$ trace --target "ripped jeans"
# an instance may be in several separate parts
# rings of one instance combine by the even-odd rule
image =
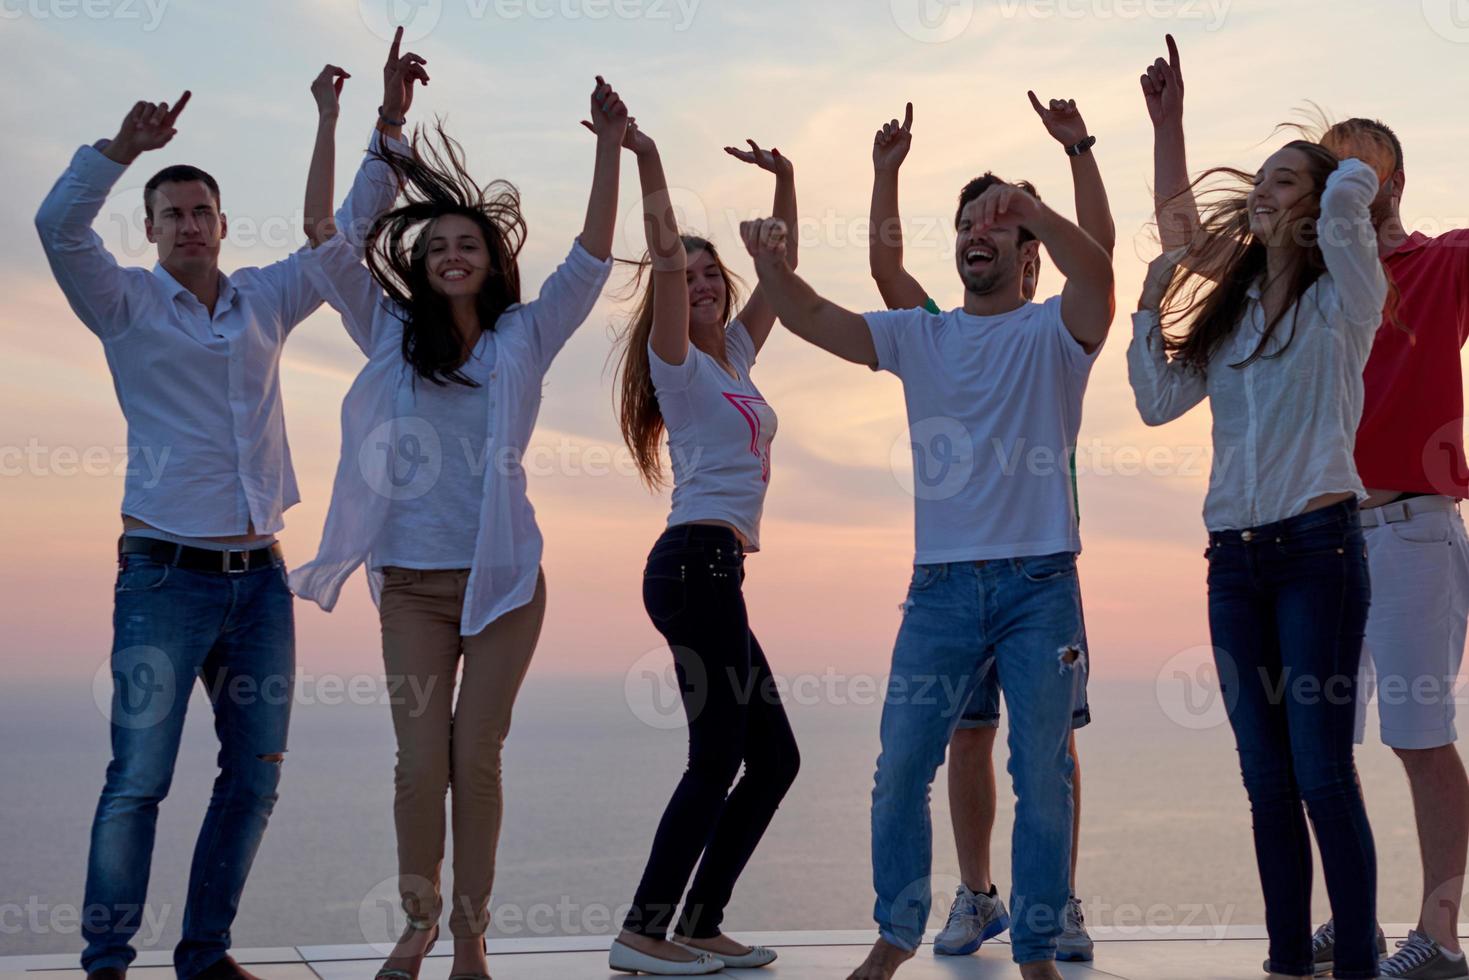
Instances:
[[[237,573],[195,571],[128,554],[118,572],[115,595],[110,728],[112,756],[93,822],[82,921],[84,969],[125,968],[137,954],[132,941],[142,925],[157,931],[167,907],[145,905],[159,808],[169,789],[180,744],[186,708],[196,681],[201,681],[213,704],[219,771],[194,850],[179,943],[172,958],[179,978],[194,976],[226,955],[238,903],[276,798],[293,694],[295,653],[292,598],[281,562]]]
[[[1072,764],[1068,749],[1074,704],[1086,681],[1087,655],[1074,553],[916,566],[894,652],[881,723],[881,744],[872,803],[872,859],[877,897],[874,914],[882,939],[910,951],[921,942],[933,901],[930,787],[973,688],[994,669],[1010,716],[1008,768],[1017,798],[1012,842],[1011,951],[1016,963],[1053,959],[1068,897],[1072,822]]]

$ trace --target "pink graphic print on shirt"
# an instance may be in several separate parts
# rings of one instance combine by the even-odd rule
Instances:
[[[730,402],[746,421],[750,429],[750,451],[760,459],[762,482],[768,483],[770,472],[769,445],[773,434],[768,426],[762,425],[761,407],[770,414],[771,408],[762,396],[730,392],[723,392],[724,397]]]

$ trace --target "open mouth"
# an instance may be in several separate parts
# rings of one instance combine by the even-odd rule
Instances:
[[[448,282],[454,282],[463,280],[468,278],[469,272],[463,269],[454,268],[442,271],[439,277]]]
[[[696,300],[691,304],[695,308],[706,308],[715,306],[715,301],[713,297],[703,297]]]
[[[963,254],[965,268],[974,269],[983,269],[991,266],[995,260],[996,254],[993,249],[985,246],[976,246],[966,250]]]

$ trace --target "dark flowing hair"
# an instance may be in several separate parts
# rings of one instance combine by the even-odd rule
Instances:
[[[643,482],[651,489],[659,489],[666,481],[658,448],[665,428],[651,376],[648,347],[653,323],[655,285],[650,275],[651,261],[647,255],[636,264],[636,272],[626,291],[629,296],[641,293],[636,307],[626,326],[616,339],[616,362],[615,407],[622,436],[633,457]],[[727,325],[740,299],[740,281],[723,262],[714,244],[705,238],[693,235],[681,235],[686,256],[704,250],[714,262],[724,282],[726,293],[721,319]]]
[[[1267,274],[1267,246],[1250,231],[1248,198],[1255,176],[1235,168],[1219,167],[1205,172],[1184,190],[1159,206],[1160,213],[1184,196],[1193,195],[1198,203],[1199,223],[1176,275],[1166,291],[1160,313],[1166,351],[1184,363],[1202,372],[1239,325],[1247,305],[1249,288]],[[1284,148],[1298,150],[1307,158],[1307,176],[1313,187],[1283,219],[1300,256],[1288,267],[1288,299],[1268,322],[1252,354],[1232,367],[1241,368],[1263,357],[1280,357],[1293,340],[1299,300],[1326,270],[1317,235],[1320,200],[1327,178],[1338,166],[1338,158],[1318,142],[1292,139]],[[1274,354],[1265,353],[1287,312],[1291,312],[1291,334]]]
[[[481,327],[492,331],[499,316],[521,298],[518,256],[528,234],[515,185],[499,179],[482,188],[468,175],[461,146],[444,131],[441,120],[432,128],[438,145],[417,128],[412,135],[412,153],[404,155],[385,146],[377,156],[391,166],[404,188],[405,202],[375,219],[366,238],[367,264],[377,282],[401,312],[397,315],[403,320],[402,355],[417,376],[439,384],[478,385],[460,370],[465,358],[464,344],[454,327],[449,300],[431,287],[427,269],[427,245],[433,223],[444,216],[458,215],[473,221],[483,234],[490,259],[487,277],[475,301]]]

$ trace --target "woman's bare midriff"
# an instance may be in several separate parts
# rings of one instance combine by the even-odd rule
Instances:
[[[748,542],[742,533],[730,523],[713,519],[709,520],[697,520],[686,522],[691,524],[726,528],[732,531],[736,536],[743,548],[748,548]]]

